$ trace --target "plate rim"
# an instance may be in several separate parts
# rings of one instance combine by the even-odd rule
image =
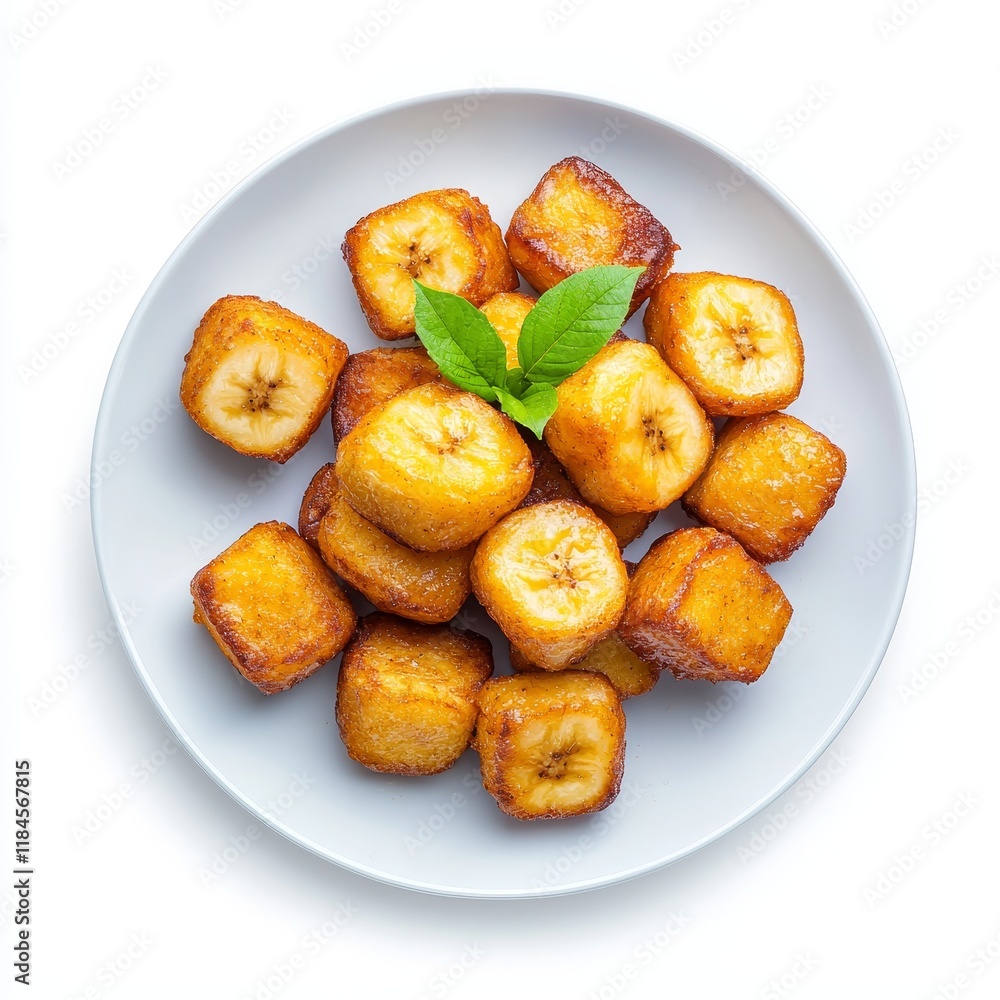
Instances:
[[[103,543],[103,524],[97,500],[101,491],[90,491],[91,532],[102,589],[128,659],[146,694],[179,743],[226,793],[258,820],[299,847],[342,868],[384,884],[440,896],[476,899],[522,899],[567,895],[619,884],[675,864],[735,831],[791,788],[826,752],[856,710],[885,658],[901,613],[911,573],[916,531],[916,465],[913,431],[900,377],[881,326],[860,286],[834,247],[807,215],[785,193],[743,157],[688,125],[623,103],[583,93],[532,87],[489,87],[488,97],[533,97],[591,105],[632,115],[682,136],[721,158],[752,180],[800,226],[839,274],[875,335],[872,339],[892,389],[892,408],[902,439],[905,474],[904,489],[915,515],[900,542],[900,568],[890,588],[889,611],[866,668],[838,714],[795,768],[757,801],[698,840],[666,856],[603,875],[553,886],[473,889],[399,876],[344,856],[303,836],[251,801],[201,752],[163,699],[145,667],[112,588]],[[225,194],[193,225],[158,269],[139,301],[122,334],[109,368],[96,418],[90,465],[91,477],[107,448],[112,400],[123,373],[128,352],[152,300],[190,246],[227,206],[287,161],[314,144],[370,120],[423,105],[478,96],[482,88],[462,88],[414,96],[339,117],[304,136],[262,163]]]

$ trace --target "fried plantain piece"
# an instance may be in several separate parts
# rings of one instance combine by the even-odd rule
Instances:
[[[603,675],[575,670],[555,672],[533,671],[490,679],[479,693],[479,713],[472,745],[479,752],[484,786],[504,813],[521,820],[576,816],[607,808],[617,796],[624,768],[625,717],[613,686]]]
[[[649,513],[663,509],[681,496],[702,471],[712,453],[713,427],[692,394],[650,345],[627,339],[606,344],[592,359],[557,386],[558,406],[544,429],[544,440],[586,500],[614,514]]]
[[[515,267],[534,289],[542,293],[570,275],[595,265],[646,266],[633,293],[630,314],[648,297],[655,284],[670,270],[677,247],[668,231],[648,209],[632,198],[608,172],[578,156],[570,156],[549,167],[531,194],[514,212],[505,239]]]
[[[783,413],[772,413],[760,416],[729,419],[720,434],[715,450],[704,472],[682,499],[682,507],[695,519],[732,535],[755,559],[765,564],[786,559],[803,543],[835,501],[847,470],[845,453],[825,436],[794,416]]]
[[[476,633],[441,625],[423,625],[375,612],[360,620],[356,635],[345,650],[338,679],[335,717],[350,758],[375,771],[409,775],[433,775],[452,766],[469,745],[477,715],[477,693],[494,669],[490,641]]]
[[[305,679],[344,648],[354,631],[357,618],[349,600],[317,553],[288,525],[275,521],[257,524],[196,573],[191,583],[195,621],[205,626],[217,644],[240,673],[266,695],[283,691]]]
[[[592,647],[582,660],[573,665],[572,669],[598,673],[607,677],[622,700],[643,694],[652,689],[659,677],[659,671],[643,661],[624,644],[615,630]],[[510,652],[511,668],[518,673],[538,668],[512,645]]]
[[[530,488],[533,472],[530,453],[511,420],[477,396],[444,383],[435,382],[409,389],[367,414],[340,443],[336,471],[343,495],[356,511],[391,537],[418,551],[436,551],[466,548],[521,501]]]
[[[423,347],[405,348],[378,348],[350,355],[339,376],[333,398],[331,418],[335,442],[339,443],[356,425],[364,415],[406,389],[441,379],[440,370]]]
[[[471,568],[472,588],[479,601],[509,639],[535,666],[556,671],[582,658],[592,646],[617,626],[625,601],[629,582],[617,543],[610,529],[586,506],[566,500],[556,500],[516,510],[484,535],[476,549]]]
[[[445,189],[423,192],[368,214],[347,232],[342,248],[364,316],[376,336],[391,341],[415,334],[413,278],[432,288],[457,294],[478,306],[498,292],[516,290],[518,281],[498,226],[493,221],[486,206],[463,189]]]
[[[710,527],[681,528],[657,539],[640,562],[632,578],[626,610],[618,630],[625,644],[643,660],[659,669],[669,669],[676,677],[751,683],[764,674],[791,618],[792,608],[778,583],[729,536]]]
[[[471,592],[469,572],[474,546],[452,551],[418,552],[395,541],[361,516],[338,494],[334,495],[318,529],[317,545],[324,561],[347,583],[359,591],[378,609],[420,622],[433,624],[447,622],[456,615]]]
[[[508,368],[518,367],[517,345],[522,325],[525,318],[535,304],[536,299],[519,292],[513,291],[499,293],[491,297],[479,307],[489,320],[505,345]]]
[[[314,548],[318,549],[317,537],[320,522],[329,508],[338,489],[335,471],[335,464],[331,462],[324,465],[316,472],[307,487],[300,505],[298,521],[298,534]]]
[[[643,319],[647,339],[681,377],[710,416],[753,415],[782,409],[798,397],[803,381],[803,350],[792,305],[782,291],[760,281],[711,272],[673,273],[655,288]]]
[[[349,353],[344,342],[280,305],[251,296],[226,296],[209,307],[195,333],[192,347],[186,355],[180,388],[181,403],[201,429],[241,454],[283,463],[305,445],[329,408],[338,376]]]

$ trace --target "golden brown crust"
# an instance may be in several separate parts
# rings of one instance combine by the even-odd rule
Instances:
[[[625,338],[610,343],[557,387],[558,407],[544,428],[544,440],[585,499],[613,514],[655,513],[679,498],[701,472],[710,457],[714,435],[712,425],[689,390],[651,346]]]
[[[339,652],[353,634],[357,618],[350,602],[318,555],[288,524],[273,521],[257,524],[194,575],[191,585],[195,621],[203,624],[238,671],[266,695],[283,691],[309,676]]]
[[[658,350],[666,362],[684,381],[710,416],[743,416],[760,414],[782,409],[799,397],[804,375],[804,353],[793,308],[785,293],[763,281],[712,272],[673,273],[654,288],[643,321],[648,342]],[[758,369],[754,363],[764,350],[768,355],[767,365]]]
[[[434,624],[448,621],[458,613],[471,591],[469,569],[475,546],[453,551],[418,552],[398,543],[362,517],[338,494],[333,497],[318,530],[318,548],[324,560],[337,575],[360,592],[379,610],[424,623]]]
[[[362,619],[353,640],[345,649],[337,685],[336,717],[342,739],[350,757],[374,771],[410,775],[436,774],[452,766],[469,745],[477,713],[477,693],[494,669],[490,641],[477,633],[441,625],[423,625],[375,612]]]
[[[517,289],[518,281],[498,226],[492,221],[487,206],[463,189],[440,189],[420,193],[368,214],[346,233],[342,249],[363,312],[375,336],[389,340],[404,339],[414,334],[412,277],[431,287],[459,295],[478,306],[497,292]]]
[[[587,506],[567,500],[555,500],[516,510],[484,535],[475,551],[470,571],[473,593],[515,647],[542,669],[558,670],[581,659],[591,647],[616,627],[624,606],[629,583],[617,542],[609,528]]]
[[[404,348],[378,348],[349,355],[337,381],[331,412],[331,418],[335,442],[339,443],[357,424],[364,415],[406,389],[441,379],[440,370],[423,347]]]
[[[606,808],[617,797],[624,768],[625,717],[613,686],[604,675],[573,670],[555,672],[535,671],[490,679],[479,692],[479,714],[472,744],[480,756],[483,784],[504,813],[521,820],[559,818],[590,813]]]
[[[784,560],[800,547],[833,504],[846,473],[846,455],[824,435],[790,414],[773,413],[760,416],[730,419],[721,431],[714,454],[702,475],[682,498],[682,506],[691,517],[732,535],[756,559],[764,564]]]
[[[589,506],[611,529],[622,549],[642,535],[656,517],[656,512],[616,515],[594,504],[588,504],[570,480],[564,469],[544,442],[539,440],[532,434],[525,434],[524,439],[532,454],[534,465],[534,477],[531,488],[519,507],[524,507],[559,499],[572,500]]]
[[[506,234],[507,245],[515,267],[534,289],[542,293],[566,277],[591,266],[615,264],[646,267],[633,294],[630,314],[648,297],[654,285],[670,270],[677,247],[667,230],[647,208],[632,198],[608,172],[578,156],[570,156],[549,167],[527,199],[515,211]]]
[[[306,488],[300,507],[298,521],[298,534],[313,547],[318,549],[317,539],[319,524],[333,501],[338,489],[335,471],[335,463],[330,462],[324,465],[317,471]]]
[[[573,665],[572,669],[598,673],[608,678],[621,700],[643,694],[652,689],[659,677],[659,670],[643,661],[624,644],[617,631],[613,631],[590,649],[583,659]],[[510,650],[510,660],[513,671],[518,673],[539,668],[513,645]]]
[[[337,474],[344,497],[364,518],[401,543],[419,551],[438,551],[465,548],[519,504],[530,488],[533,473],[531,455],[511,420],[479,397],[440,381],[408,389],[366,415],[339,444]]]
[[[283,463],[301,448],[318,427],[330,406],[338,376],[348,356],[347,345],[315,324],[276,303],[253,296],[228,295],[218,300],[207,310],[194,334],[192,346],[186,355],[180,388],[180,399],[190,416],[203,430],[242,454]],[[274,351],[277,356],[290,356],[300,360],[322,387],[303,410],[293,428],[275,445],[255,446],[249,442],[236,439],[212,400],[217,377],[235,349],[253,350],[256,345]]]
[[[631,581],[627,606],[619,630],[622,640],[642,659],[660,669],[669,669],[676,677],[750,683],[758,679],[767,667],[791,617],[792,609],[778,583],[729,536],[709,527],[678,529],[659,538],[640,562]]]

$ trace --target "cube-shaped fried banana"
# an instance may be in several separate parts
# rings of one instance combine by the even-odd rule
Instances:
[[[659,351],[670,367],[682,378],[710,416],[742,416],[760,414],[784,408],[799,396],[803,379],[803,349],[793,308],[784,293],[771,285],[751,279],[708,272],[671,274],[655,288],[643,319],[648,341]]]
[[[621,700],[643,694],[652,689],[659,677],[659,671],[643,661],[627,647],[615,630],[592,647],[583,659],[573,665],[572,669],[598,673],[607,677]],[[510,658],[512,669],[518,673],[537,668],[516,647],[511,647]]]
[[[326,463],[314,475],[307,487],[300,505],[298,524],[299,535],[311,545],[318,549],[317,539],[320,522],[330,506],[338,490],[334,463]]]
[[[676,677],[750,683],[758,679],[768,666],[790,620],[792,609],[779,584],[729,536],[710,527],[680,529],[658,538],[640,562],[631,581],[627,609],[618,630],[623,640],[640,658],[658,668],[670,670]]]
[[[557,499],[566,499],[586,504],[585,500],[569,479],[565,471],[546,444],[530,434],[524,437],[534,459],[534,477],[530,491],[521,503],[522,507]],[[613,514],[594,504],[587,504],[611,529],[622,549],[643,534],[656,517],[656,512],[618,515]]]
[[[625,717],[612,684],[601,674],[568,670],[556,672],[533,671],[490,679],[479,693],[479,714],[472,746],[479,752],[484,786],[504,813],[519,819],[558,818],[585,814],[607,808],[617,796],[624,767]]]
[[[424,552],[466,548],[522,500],[530,488],[533,472],[530,452],[511,420],[476,395],[437,381],[404,391],[365,416],[340,443],[336,467],[341,492],[355,510],[387,534],[410,547]]]
[[[486,206],[463,189],[442,189],[420,193],[369,214],[347,232],[342,248],[363,312],[375,336],[392,341],[414,335],[414,277],[429,287],[458,295],[478,306],[497,292],[517,289],[518,281],[498,226],[493,221]]]
[[[266,695],[283,691],[309,676],[344,648],[354,631],[357,619],[351,604],[317,553],[288,525],[273,521],[257,524],[196,573],[191,583],[195,621],[204,625],[238,671]]]
[[[251,296],[226,296],[209,307],[196,331],[181,380],[180,401],[200,428],[242,454],[283,463],[304,445],[329,410],[337,378],[349,352],[344,342],[280,305]]]
[[[334,394],[331,415],[335,441],[339,443],[356,425],[365,414],[406,389],[441,379],[439,368],[423,347],[406,348],[378,348],[350,355],[339,376]]]
[[[431,775],[450,768],[468,747],[476,720],[478,691],[494,670],[490,641],[476,633],[445,626],[422,625],[374,612],[361,620],[356,635],[344,652],[337,685],[336,716],[341,736],[350,757],[372,770],[407,775]]]
[[[379,610],[424,623],[440,623],[448,621],[458,613],[471,591],[469,569],[475,546],[453,551],[418,552],[395,541],[357,513],[341,495],[335,494],[319,526],[317,543],[323,559],[337,575],[360,592]]]
[[[730,419],[723,428],[708,467],[681,500],[687,514],[736,538],[751,556],[764,564],[787,559],[807,538],[834,502],[847,470],[845,453],[824,435],[790,414],[773,413],[760,416]]]
[[[681,496],[703,470],[712,452],[713,426],[689,390],[651,346],[628,339],[611,342],[557,387],[558,405],[545,427],[544,440],[585,499],[615,514],[659,511]]]
[[[627,596],[628,578],[614,534],[588,507],[564,499],[524,507],[507,516],[481,539],[472,561],[471,574],[473,593],[513,645],[541,669],[559,670],[582,658],[592,646],[617,627]]]
[[[536,299],[518,292],[502,292],[493,296],[480,306],[481,311],[485,314],[505,345],[508,368],[518,367],[517,345],[524,319],[536,303]]]
[[[667,230],[648,209],[631,197],[609,173],[579,156],[570,156],[551,166],[541,178],[531,195],[515,210],[505,237],[515,267],[534,289],[542,293],[570,275],[595,265],[646,266],[633,293],[630,314],[648,297],[654,285],[670,270],[676,246]]]

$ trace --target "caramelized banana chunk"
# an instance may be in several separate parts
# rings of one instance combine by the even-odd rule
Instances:
[[[656,283],[669,271],[677,248],[666,228],[642,205],[632,198],[611,175],[591,162],[572,155],[549,167],[527,200],[517,207],[505,236],[514,265],[533,288],[542,293],[570,275],[595,265],[646,266],[633,293],[630,315],[648,296]]]
[[[678,529],[658,539],[640,562],[632,578],[626,610],[618,631],[624,641],[641,659],[659,669],[669,669],[676,677],[750,683],[758,679],[768,666],[793,612],[780,586],[734,539],[710,527]]]
[[[558,670],[582,658],[590,648],[616,627],[623,611],[629,580],[612,531],[588,507],[561,499],[516,510],[487,533],[478,544],[471,568],[472,587],[477,598],[511,642],[534,664],[544,669]]]
[[[773,413],[761,416],[730,419],[724,427],[707,468],[682,498],[682,506],[691,517],[732,535],[757,560],[764,564],[787,559],[805,540],[833,504],[846,473],[845,453],[825,436],[789,414]]]
[[[713,440],[712,425],[688,389],[649,345],[626,339],[607,344],[595,357],[557,386],[558,406],[545,428],[544,439],[585,499],[614,514],[651,513],[667,507],[693,483],[710,458]]]
[[[535,671],[490,679],[479,693],[479,714],[472,746],[479,752],[484,786],[504,813],[521,820],[576,816],[607,808],[617,797],[624,767],[625,717],[612,684],[600,674],[568,670],[555,673]]]
[[[361,620],[356,635],[345,650],[338,679],[335,717],[350,758],[375,771],[409,775],[433,775],[452,766],[469,745],[476,719],[478,691],[494,670],[490,642],[476,633],[445,626],[421,625],[374,612]]]
[[[517,289],[518,281],[498,226],[493,221],[486,206],[463,189],[443,189],[420,193],[366,215],[347,233],[342,248],[363,313],[376,336],[389,341],[409,337],[415,333],[413,278],[430,287],[459,295],[477,306],[498,292]]]
[[[462,549],[473,542],[523,499],[531,484],[533,472],[530,453],[511,420],[474,394],[435,382],[404,391],[364,417],[340,443],[336,470],[342,493],[355,510],[387,534],[413,549],[424,551]]]
[[[803,350],[792,305],[782,291],[760,281],[707,272],[686,274],[674,273],[655,288],[643,320],[647,337],[711,416],[748,416],[782,409],[798,397],[803,379]]]
[[[195,575],[191,584],[195,621],[205,626],[217,644],[240,673],[266,695],[282,691],[305,679],[339,652],[353,635],[357,618],[348,599],[318,555],[288,524],[272,521],[255,525]]]
[[[337,377],[349,353],[345,344],[312,323],[273,302],[267,302],[253,296],[226,296],[209,307],[195,333],[192,347],[186,356],[180,389],[181,402],[200,428],[241,454],[283,463],[306,443],[330,407]]]

